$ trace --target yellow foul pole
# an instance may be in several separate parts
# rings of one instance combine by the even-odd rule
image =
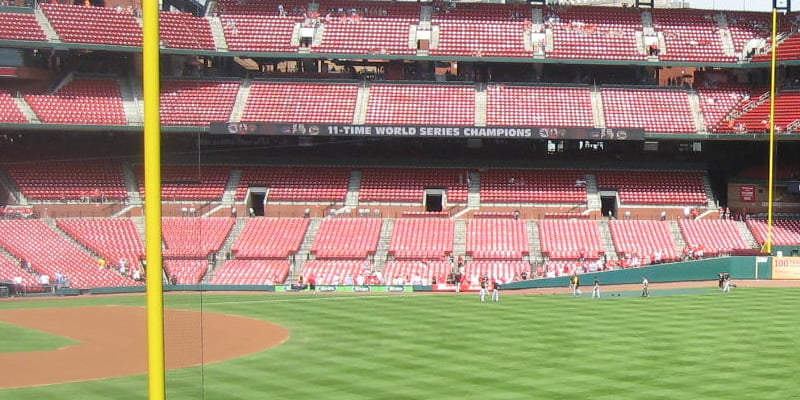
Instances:
[[[768,178],[767,233],[765,242],[763,248],[763,253],[772,254],[773,218],[774,180],[775,134],[775,110],[776,88],[776,64],[778,47],[777,36],[778,26],[777,9],[773,8],[772,15],[772,38],[771,71],[770,94],[769,130],[769,155]]]
[[[158,0],[143,0],[143,86],[144,108],[144,150],[145,172],[145,216],[147,271],[147,314],[149,395],[150,400],[165,399],[164,313],[163,306],[161,208],[161,166],[160,103],[159,32],[159,7]]]

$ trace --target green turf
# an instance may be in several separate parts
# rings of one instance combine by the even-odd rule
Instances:
[[[711,290],[671,296],[656,292],[649,298],[626,296],[595,300],[565,296],[504,296],[500,304],[480,304],[475,295],[334,296],[212,295],[198,296],[166,296],[167,305],[255,317],[283,324],[291,330],[291,339],[283,345],[258,354],[196,368],[168,372],[169,399],[525,399],[785,399],[800,398],[800,388],[792,383],[800,374],[799,319],[800,289],[769,289],[741,288],[726,296]],[[0,399],[32,398],[137,399],[146,398],[146,376],[137,376],[89,382],[0,391]],[[134,304],[141,299],[112,297],[56,302],[60,305]],[[15,303],[1,303],[0,308],[19,306]]]
[[[0,353],[21,352],[39,351],[52,350],[79,343],[71,339],[54,335],[36,330],[0,321]]]

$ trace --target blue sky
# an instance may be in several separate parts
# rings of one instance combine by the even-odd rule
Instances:
[[[772,4],[772,0],[689,0],[689,5],[693,8],[718,9],[735,10],[760,11],[767,11],[771,10]],[[797,11],[800,4],[800,0],[792,0],[792,8]],[[786,0],[779,0],[779,4],[785,4]]]

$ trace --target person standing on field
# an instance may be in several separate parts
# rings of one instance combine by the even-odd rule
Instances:
[[[492,290],[491,301],[494,302],[499,302],[499,291],[500,283],[496,280],[498,279],[492,279],[491,284]]]
[[[487,285],[489,284],[488,279],[486,276],[482,276],[479,278],[480,290],[479,294],[480,300],[481,303],[485,302],[485,297],[487,293]]]
[[[722,292],[725,293],[729,293],[731,288],[731,279],[729,274],[725,274],[723,280],[723,285]]]
[[[600,298],[600,283],[598,278],[596,277],[594,277],[594,282],[592,294],[592,298]]]
[[[649,282],[646,277],[643,277],[642,284],[642,297],[649,297]]]

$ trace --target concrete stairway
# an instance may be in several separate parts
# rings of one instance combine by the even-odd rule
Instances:
[[[750,247],[754,249],[757,248],[761,248],[761,245],[757,241],[752,233],[744,221],[735,221],[738,230],[741,235],[747,242]]]
[[[481,175],[477,172],[468,172],[469,179],[468,192],[467,207],[472,209],[476,209],[480,207],[480,195]]]
[[[369,82],[362,82],[360,86],[358,91],[353,120],[353,125],[362,125],[366,122],[367,109],[370,93],[370,86]]]
[[[61,42],[60,38],[51,24],[41,9],[35,9],[34,14],[35,18],[44,32],[49,42]]]
[[[318,218],[312,218],[305,236],[299,250],[296,255],[289,276],[290,282],[299,275],[306,260],[311,259],[311,255],[310,250],[320,226],[322,220]]]
[[[242,117],[247,103],[248,102],[252,81],[251,79],[243,79],[238,90],[236,99],[233,108],[229,117],[229,122],[241,122]]]
[[[696,132],[701,133],[707,133],[707,129],[705,123],[704,115],[700,106],[700,101],[698,96],[696,92],[693,90],[689,92],[688,98],[691,110],[692,117],[695,127]]]
[[[475,126],[487,126],[487,106],[488,98],[486,90],[487,89],[487,85],[483,83],[476,84],[475,99],[475,113],[474,118],[475,122]]]
[[[528,236],[528,245],[530,254],[529,261],[533,264],[541,264],[544,260],[541,251],[541,242],[539,230],[538,225],[535,221],[531,220],[526,222],[526,228]]]
[[[143,104],[140,97],[137,97],[135,87],[136,85],[131,78],[120,80],[119,85],[123,103],[123,109],[125,113],[127,122],[130,125],[143,125]]]
[[[681,250],[686,247],[687,244],[680,229],[679,223],[675,220],[669,220],[668,223],[669,228],[673,241],[677,247],[678,250]]]
[[[357,170],[352,170],[350,176],[348,184],[348,190],[346,195],[345,202],[344,206],[349,208],[354,209],[358,207],[360,187],[361,184],[362,172]]]
[[[20,110],[23,113],[30,123],[37,124],[41,124],[42,122],[27,102],[21,97],[14,97],[13,100]]]
[[[606,219],[601,219],[599,224],[601,235],[602,242],[604,247],[605,253],[608,260],[617,259],[618,255],[615,248],[612,235],[610,230],[609,221]]]
[[[596,86],[592,87],[590,94],[592,106],[592,117],[594,126],[598,128],[606,128],[605,119],[603,103],[600,88]]]
[[[455,221],[453,251],[454,256],[466,255],[466,220],[460,219]]]
[[[224,32],[221,21],[219,17],[209,17],[209,21],[213,39],[217,51],[228,51],[228,45],[225,37]]]
[[[373,268],[377,270],[383,270],[385,266],[385,263],[388,259],[388,250],[395,221],[394,219],[387,219],[389,218],[383,220],[377,248],[373,262]]]

